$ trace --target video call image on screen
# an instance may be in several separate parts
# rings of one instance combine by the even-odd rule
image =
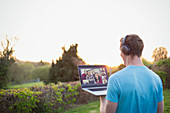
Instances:
[[[81,73],[82,79],[83,84],[107,84],[106,72],[105,68],[93,68],[95,69],[91,68],[87,68],[85,69],[81,69]]]

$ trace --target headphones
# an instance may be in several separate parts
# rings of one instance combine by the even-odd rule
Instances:
[[[126,44],[125,43],[126,39],[128,35],[124,37],[122,41],[122,45],[121,50],[125,55],[129,55],[131,52],[130,46]]]

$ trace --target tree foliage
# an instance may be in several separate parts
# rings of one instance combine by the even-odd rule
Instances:
[[[62,57],[59,58],[59,60],[56,60],[56,65],[53,60],[52,65],[49,72],[49,82],[57,83],[59,81],[65,82],[78,80],[79,78],[77,66],[79,64],[85,64],[85,63],[82,59],[78,57],[77,52],[77,48],[78,44],[74,44],[76,45],[71,45],[69,49],[70,50],[65,50],[65,47],[62,47],[63,52]]]
[[[164,87],[170,89],[170,56],[169,58],[163,59],[156,62],[151,66],[151,69],[159,75],[162,80]]]
[[[32,62],[28,61],[24,62],[16,59],[14,64],[13,62],[13,64],[9,66],[8,72],[9,82],[12,84],[19,84],[31,82],[34,82],[38,80],[38,78],[42,81],[46,81],[48,80],[48,76],[50,65],[49,63],[45,62],[42,61],[42,60],[39,62]]]
[[[11,82],[15,84],[19,84],[27,82],[32,79],[31,74],[32,70],[34,69],[34,65],[32,63],[26,62],[24,63],[14,63],[10,66],[8,72],[8,76],[11,78],[9,79],[10,81]]]
[[[167,58],[168,53],[166,48],[164,47],[160,47],[156,48],[153,52],[153,55],[152,56],[154,59],[154,61],[159,61],[159,60]]]
[[[126,65],[122,64],[120,64],[120,65],[113,70],[112,69],[112,74],[117,72],[118,71],[119,71],[126,67]]]
[[[40,66],[36,68],[33,70],[31,75],[32,77],[32,79],[36,79],[39,78],[41,82],[42,81],[46,82],[48,80],[48,76],[50,67],[50,65],[42,65],[44,66]]]
[[[152,64],[153,63],[144,58],[142,58],[142,61],[145,66],[151,66]]]
[[[1,52],[0,57],[0,88],[2,88],[6,86],[8,82],[8,72],[9,66],[15,62],[14,58],[12,56],[14,51],[12,47],[10,47],[10,41],[7,39],[6,38],[7,43],[5,48],[3,44],[4,43],[1,43],[4,50]]]

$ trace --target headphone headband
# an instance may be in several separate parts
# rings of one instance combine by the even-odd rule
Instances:
[[[123,38],[122,43],[122,45],[125,45],[125,40],[126,42],[127,35]]]

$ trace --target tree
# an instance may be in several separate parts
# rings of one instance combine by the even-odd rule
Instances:
[[[9,79],[10,81],[11,82],[19,84],[23,83],[28,82],[32,79],[31,72],[33,71],[34,67],[35,66],[31,63],[30,62],[18,63],[14,62],[16,63],[14,63],[10,66],[9,67],[8,72],[8,76],[11,78]]]
[[[40,66],[36,68],[33,70],[31,75],[33,80],[34,79],[40,78],[40,81],[47,82],[49,72],[50,66],[51,65],[42,65],[44,66]]]
[[[121,70],[127,66],[123,64],[121,64],[118,66],[118,70]]]
[[[3,51],[2,53],[1,51],[0,58],[0,88],[2,88],[6,86],[8,82],[8,70],[9,66],[15,62],[14,58],[12,56],[14,51],[12,47],[10,47],[10,42],[7,38],[6,40],[7,42],[6,47],[4,47],[4,43],[1,42],[1,44],[4,50]]]
[[[156,48],[153,52],[153,55],[152,56],[154,59],[154,61],[159,61],[159,60],[167,58],[167,53],[168,55],[167,49],[164,47],[160,47]]]
[[[126,65],[122,64],[120,64],[120,65],[112,70],[112,74],[117,72],[118,71],[119,71],[126,67]]]
[[[74,44],[76,45],[71,45],[68,51],[64,49],[66,48],[64,47],[62,47],[63,52],[62,57],[59,58],[59,60],[56,60],[56,65],[53,60],[52,65],[49,72],[49,82],[57,83],[58,81],[65,82],[78,80],[79,78],[77,66],[79,64],[85,64],[85,63],[82,59],[78,57],[77,52],[77,48],[78,44]]]

